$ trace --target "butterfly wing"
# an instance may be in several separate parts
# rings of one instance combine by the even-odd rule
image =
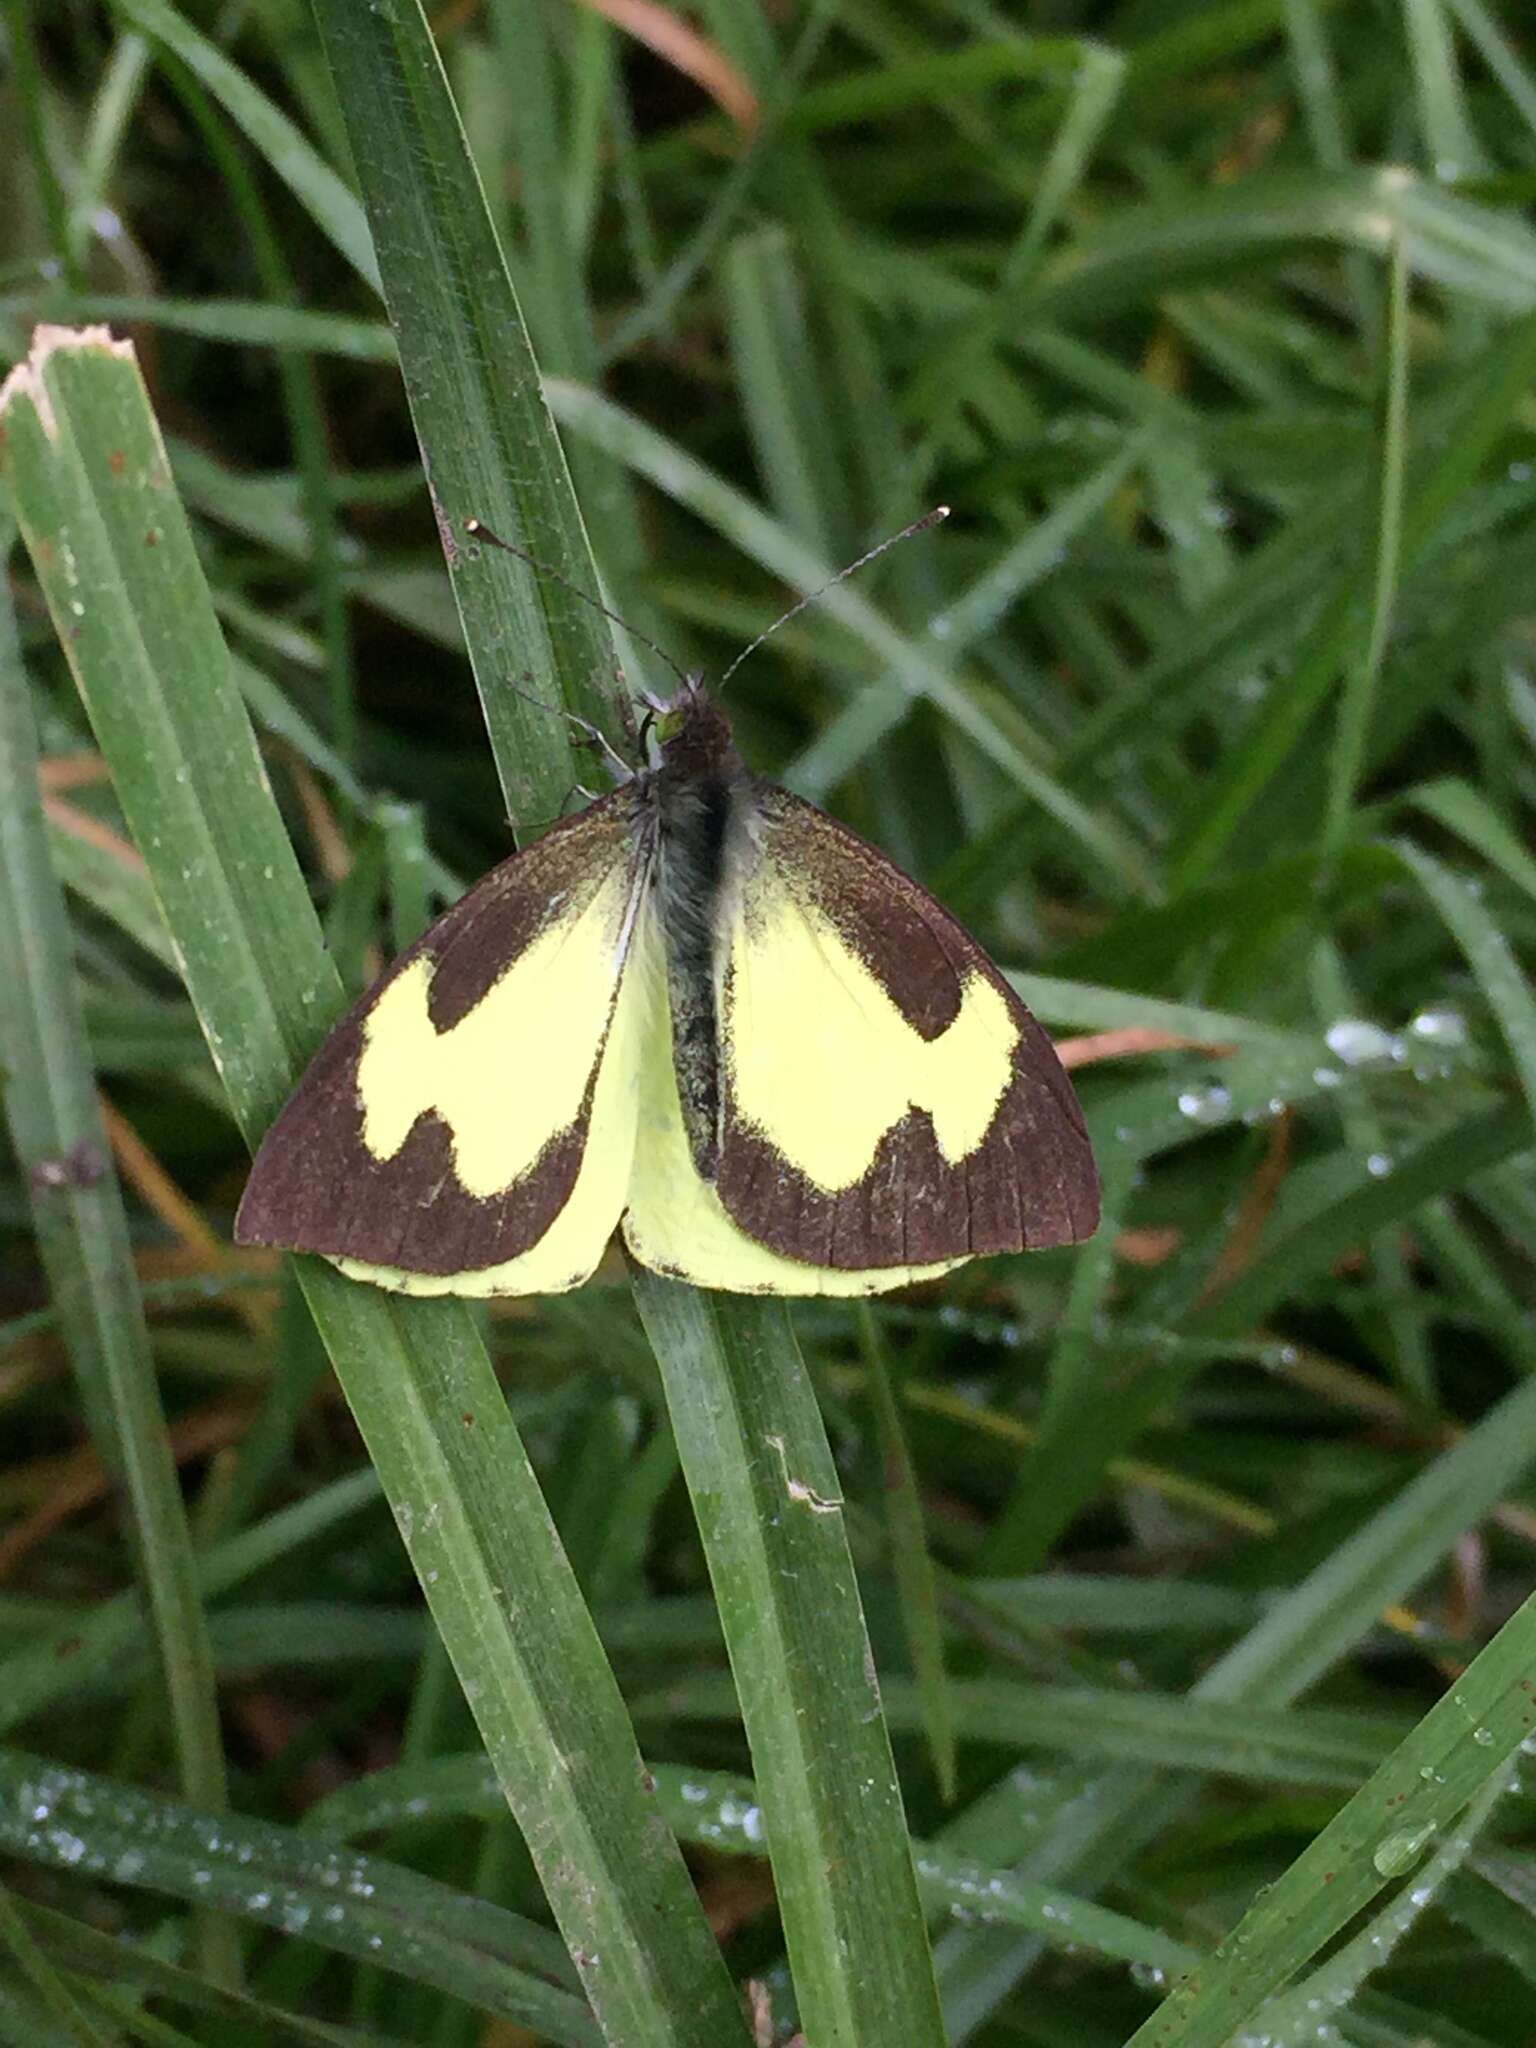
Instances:
[[[494,869],[401,956],[333,1031],[262,1143],[236,1221],[236,1239],[324,1254],[353,1275],[402,1292],[474,1294],[556,1292],[580,1284],[595,1266],[623,1208],[633,1161],[640,1071],[656,980],[643,956],[655,937],[647,901],[649,856],[638,797],[628,785],[597,801]]]
[[[641,1260],[709,1286],[778,1293],[869,1293],[924,1277],[980,1254],[1070,1244],[1090,1236],[1098,1222],[1098,1180],[1077,1100],[1049,1040],[975,941],[933,898],[874,849],[810,805],[773,786],[758,786],[751,836],[755,848],[728,918],[719,996],[720,1127],[712,1186],[695,1171],[675,1101],[658,1075],[650,1075],[626,1239]]]

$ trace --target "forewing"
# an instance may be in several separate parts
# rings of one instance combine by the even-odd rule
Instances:
[[[633,1156],[638,1066],[648,1003],[633,957],[648,860],[637,795],[628,785],[560,824],[487,875],[394,964],[333,1031],[260,1147],[236,1222],[236,1238],[324,1254],[378,1282],[412,1292],[535,1292],[576,1285],[595,1264],[623,1206]]]
[[[772,786],[761,788],[755,836],[758,850],[731,925],[720,1006],[721,1128],[715,1191],[727,1215],[753,1241],[793,1261],[850,1272],[923,1267],[982,1254],[1068,1244],[1090,1237],[1099,1219],[1098,1177],[1074,1091],[1048,1038],[976,942],[932,897],[873,848],[813,807]]]

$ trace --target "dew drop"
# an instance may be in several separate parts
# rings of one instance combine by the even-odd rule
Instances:
[[[1402,1875],[1416,1863],[1437,1830],[1437,1823],[1429,1822],[1416,1829],[1399,1830],[1384,1838],[1373,1853],[1373,1865],[1382,1876],[1392,1877]]]
[[[1369,1020],[1345,1017],[1332,1024],[1325,1034],[1325,1040],[1331,1052],[1348,1067],[1395,1061],[1401,1057],[1401,1046],[1394,1036]]]
[[[1467,1045],[1468,1027],[1465,1019],[1460,1012],[1445,1007],[1420,1011],[1410,1021],[1407,1028],[1409,1033],[1420,1042],[1446,1049],[1458,1049]]]
[[[1187,1089],[1179,1094],[1177,1101],[1179,1113],[1192,1121],[1203,1123],[1214,1123],[1224,1120],[1231,1107],[1230,1091],[1218,1083],[1207,1087]]]

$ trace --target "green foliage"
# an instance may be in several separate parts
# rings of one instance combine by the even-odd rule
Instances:
[[[491,0],[421,18],[413,2],[6,4],[0,350],[23,362],[34,323],[110,321],[138,358],[71,342],[33,360],[1,405],[16,632],[0,631],[0,1414],[0,2042],[561,2042],[890,2044],[1524,2044],[1536,1969],[1536,1812],[1519,1774],[1535,1733],[1536,1132],[1535,730],[1536,51],[1515,0],[850,1],[797,14],[708,0],[682,74],[566,0]],[[796,595],[942,499],[954,516],[801,613],[731,681],[730,708],[753,763],[846,815],[966,916],[1075,1056],[1107,1190],[1105,1231],[1084,1251],[986,1262],[908,1299],[766,1310],[606,1272],[579,1296],[492,1313],[409,1303],[228,1251],[245,1157],[344,993],[594,770],[552,704],[619,726],[625,686],[661,685],[640,635],[715,673]],[[471,514],[612,601],[637,628],[616,636],[563,585],[463,543]]]

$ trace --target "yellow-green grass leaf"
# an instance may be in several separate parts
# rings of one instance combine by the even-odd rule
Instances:
[[[0,313],[31,321],[43,312],[70,323],[100,322],[149,326],[241,347],[289,348],[361,362],[392,363],[398,358],[393,334],[387,323],[257,300],[182,299],[177,297],[85,292],[48,293],[15,291],[0,294]]]

